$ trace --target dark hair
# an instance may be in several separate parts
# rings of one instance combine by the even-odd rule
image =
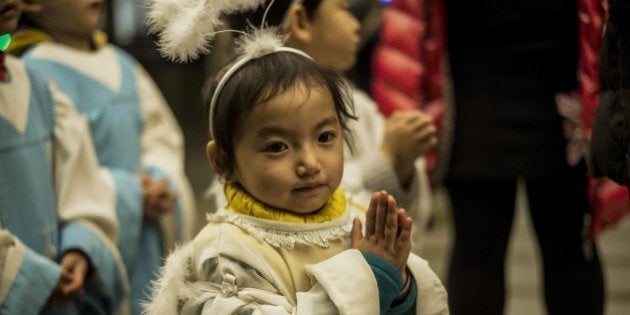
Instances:
[[[353,105],[348,86],[338,74],[320,66],[311,59],[293,52],[276,52],[249,61],[234,73],[221,90],[215,105],[212,121],[209,122],[214,134],[217,147],[227,155],[230,165],[235,161],[233,140],[244,115],[254,107],[264,103],[284,92],[300,86],[304,87],[308,92],[314,87],[325,87],[331,94],[339,121],[342,128],[345,142],[349,143],[350,132],[347,124],[349,119],[356,119],[353,113]],[[204,91],[204,102],[208,113],[211,100],[219,81],[235,61],[225,66],[211,79],[207,82]]]
[[[267,0],[257,8],[258,9],[233,14],[226,17],[227,21],[233,29],[244,30],[251,24],[256,27],[260,27],[266,9],[271,2],[271,0]],[[266,26],[280,26],[293,0],[275,0],[268,12],[265,21]],[[302,0],[301,4],[305,9],[308,18],[312,20],[317,9],[324,0]]]

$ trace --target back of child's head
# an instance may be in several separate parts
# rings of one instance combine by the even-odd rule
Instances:
[[[53,41],[84,50],[90,50],[100,46],[100,42],[104,37],[105,33],[95,35],[98,31],[102,18],[105,4],[100,2],[89,3],[85,1],[49,0],[37,0],[28,5],[20,18],[19,25],[16,37],[20,37],[17,44],[12,48],[12,53],[19,55],[32,46],[40,42]],[[94,43],[97,39],[99,43]]]
[[[246,29],[248,26],[252,25],[257,27],[263,25],[273,27],[281,27],[285,21],[286,16],[291,6],[298,3],[304,8],[308,18],[312,19],[319,6],[325,0],[265,0],[264,4],[255,9],[236,13],[228,16],[227,19],[231,27],[235,29]]]
[[[354,119],[351,99],[346,84],[338,74],[322,67],[304,55],[289,51],[279,51],[249,60],[228,78],[224,86],[217,92],[217,87],[226,74],[242,57],[238,57],[232,62],[223,67],[215,76],[209,79],[204,90],[204,102],[211,112],[211,101],[214,94],[219,93],[216,99],[213,112],[209,113],[210,133],[218,149],[225,153],[230,164],[229,170],[235,161],[234,152],[234,139],[239,130],[246,127],[241,124],[249,111],[256,106],[261,106],[282,93],[302,89],[307,93],[315,88],[322,87],[329,92],[334,103],[334,108],[337,115],[346,140],[349,135],[347,124],[348,119]]]

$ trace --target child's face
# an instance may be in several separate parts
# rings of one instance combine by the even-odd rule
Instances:
[[[241,122],[241,129],[236,133],[234,141],[235,164],[235,178],[245,189],[249,193],[264,204],[296,213],[310,213],[324,206],[340,183],[343,170],[343,141],[342,130],[334,106],[332,97],[327,89],[322,87],[313,87],[308,95],[305,89],[299,87],[272,98],[268,103],[256,105]]]
[[[350,11],[350,0],[323,0],[313,16],[311,34],[312,38],[307,47],[302,48],[320,64],[332,70],[341,72],[350,69],[356,61],[356,57],[358,45],[360,39],[358,33],[360,24]]]
[[[40,2],[42,3],[41,12],[33,13],[31,17],[37,25],[54,36],[58,34],[60,38],[70,37],[91,39],[93,32],[98,29],[103,11],[105,0],[45,0]]]
[[[0,0],[0,35],[11,33],[16,29],[22,9],[22,5],[21,0]]]

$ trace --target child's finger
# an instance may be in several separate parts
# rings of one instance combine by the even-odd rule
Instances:
[[[388,245],[394,247],[396,238],[398,235],[398,213],[395,202],[394,198],[390,195],[386,195],[386,206],[384,234],[385,239]]]
[[[366,235],[364,236],[368,237],[374,234],[375,232],[375,225],[376,209],[378,201],[378,192],[374,193],[373,192],[370,202],[366,215],[365,222],[366,220]]]
[[[387,218],[387,211],[386,196],[382,191],[378,195],[376,210],[375,225],[375,233],[379,238],[383,238],[385,234],[385,229]]]
[[[362,226],[361,221],[357,218],[356,217],[353,221],[353,225],[351,233],[351,245],[354,249],[355,248],[354,246],[363,239],[362,230]]]
[[[406,210],[402,208],[400,208],[397,210],[397,214],[398,228],[397,235],[400,235],[404,227],[404,222],[407,217]]]
[[[410,217],[405,217],[405,219],[401,222],[402,228],[400,233],[397,238],[397,243],[398,247],[406,247],[407,245],[411,240],[411,233],[412,229],[413,221]]]

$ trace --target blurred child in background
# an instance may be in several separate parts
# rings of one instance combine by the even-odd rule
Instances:
[[[176,120],[155,84],[139,63],[124,51],[107,43],[104,34],[98,31],[105,1],[46,0],[40,3],[38,10],[27,14],[21,30],[17,33],[14,51],[21,53],[25,63],[55,81],[63,92],[69,96],[80,113],[88,118],[99,162],[104,171],[104,179],[115,192],[116,211],[121,228],[119,247],[129,274],[132,292],[132,304],[136,315],[140,310],[139,303],[145,296],[149,282],[153,279],[164,255],[173,244],[190,236],[194,210],[194,198],[184,171],[184,157],[182,133]]]
[[[119,230],[111,198],[114,192],[103,184],[87,121],[76,110],[70,99],[61,92],[55,83],[45,80],[45,76],[24,65],[21,61],[0,51],[0,314],[125,314],[129,310],[127,302],[129,291],[124,265],[116,246]],[[0,0],[0,36],[15,31],[23,7],[30,10],[37,7],[36,3],[17,0]]]

